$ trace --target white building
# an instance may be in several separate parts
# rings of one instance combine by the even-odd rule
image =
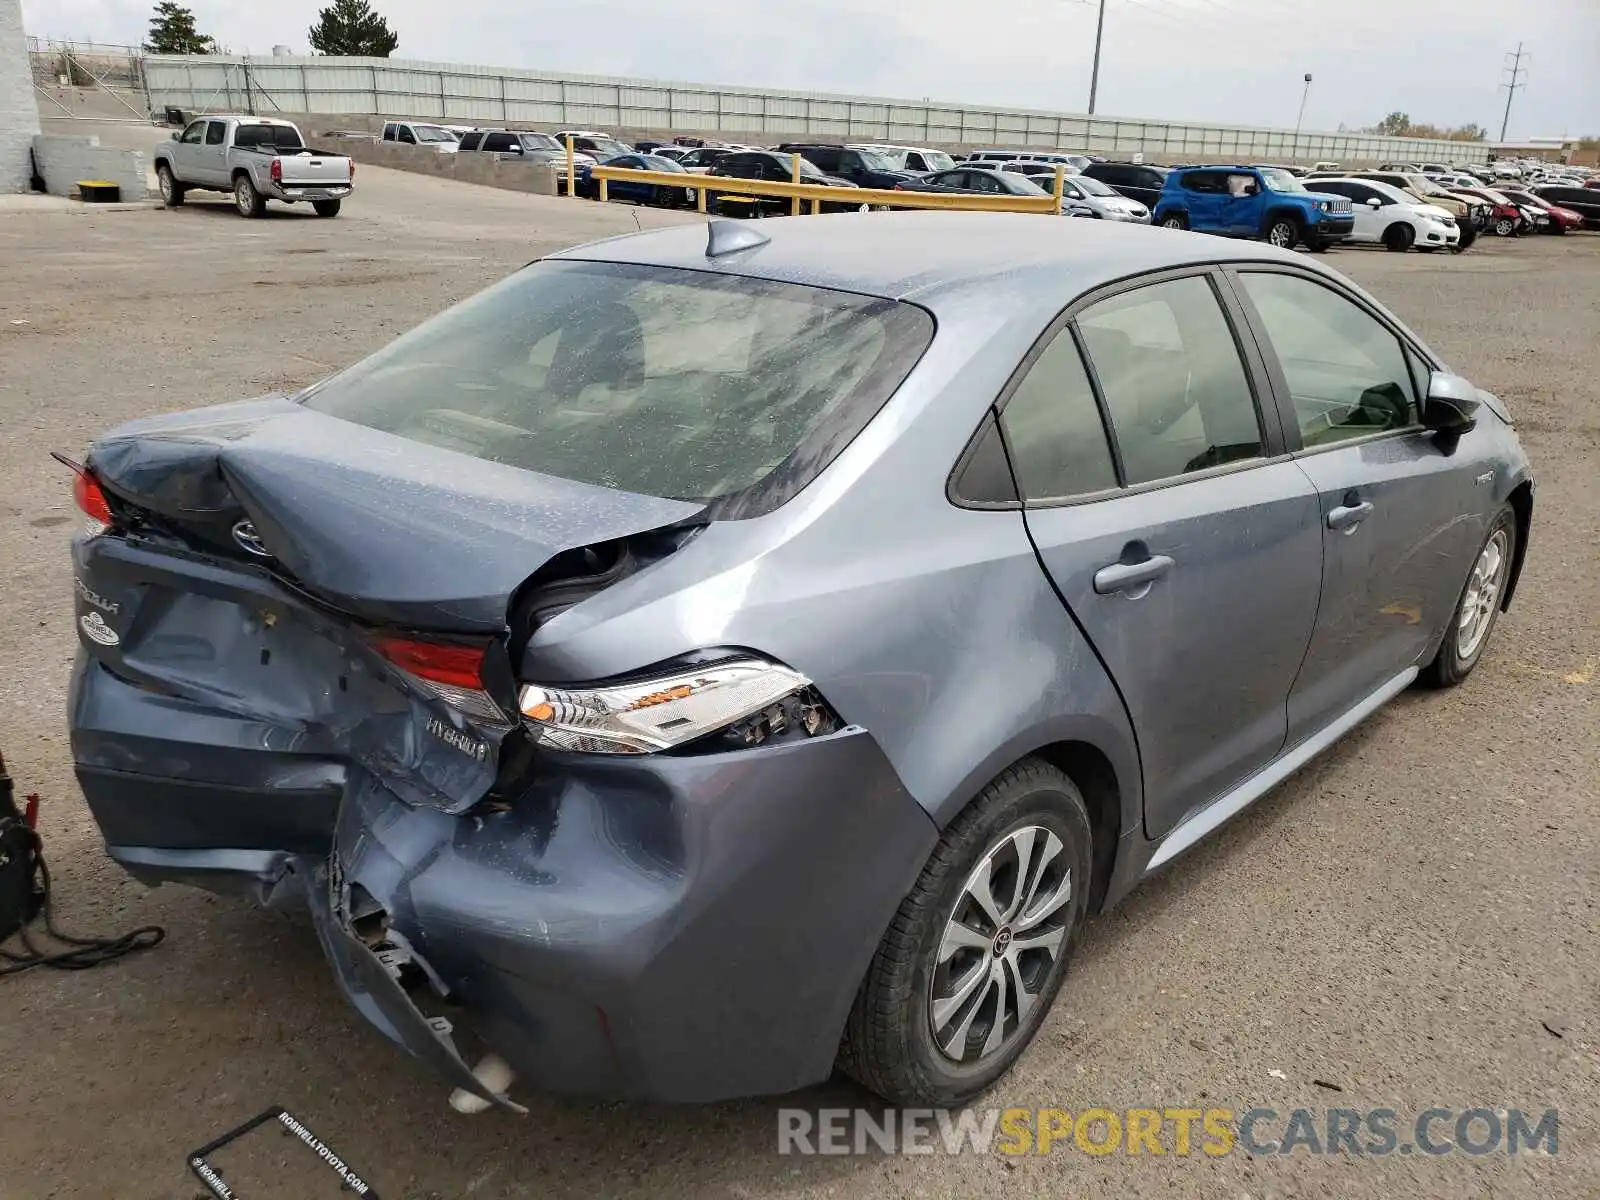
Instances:
[[[0,0],[0,193],[28,191],[31,177],[29,152],[35,135],[40,131],[38,109],[35,101],[30,63],[23,29],[20,0]]]

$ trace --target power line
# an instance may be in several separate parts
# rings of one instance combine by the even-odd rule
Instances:
[[[1523,43],[1520,42],[1514,56],[1508,53],[1507,57],[1512,59],[1510,66],[1502,68],[1502,74],[1509,72],[1509,80],[1499,85],[1507,89],[1507,98],[1500,138],[1503,142],[1506,138],[1512,104],[1517,88],[1526,86],[1525,80],[1521,79],[1529,73],[1521,65],[1524,56]]]

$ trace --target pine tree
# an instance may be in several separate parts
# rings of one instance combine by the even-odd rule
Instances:
[[[170,0],[162,0],[155,8],[150,24],[148,39],[143,48],[149,54],[207,54],[215,52],[215,40],[211,36],[200,34],[196,29],[194,12]]]
[[[309,30],[309,41],[314,52],[325,55],[380,57],[389,57],[398,46],[398,36],[390,30],[385,19],[373,10],[367,0],[333,0],[333,4],[319,12],[318,22]]]

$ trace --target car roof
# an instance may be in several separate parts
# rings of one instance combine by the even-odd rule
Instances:
[[[1254,241],[1223,242],[1207,235],[1149,227],[1054,219],[1039,214],[918,211],[775,218],[760,222],[760,233],[770,240],[756,247],[714,259],[706,257],[707,233],[699,223],[628,235],[563,251],[552,258],[674,267],[776,280],[898,299],[926,299],[941,291],[977,284],[1030,288],[1030,297],[1059,309],[1071,296],[1130,275],[1205,262],[1255,260],[1304,265],[1303,258]],[[1071,278],[1071,290],[1063,289],[1063,275]]]

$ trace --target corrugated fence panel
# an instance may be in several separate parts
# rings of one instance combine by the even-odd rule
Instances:
[[[772,132],[823,137],[1068,150],[1193,160],[1204,156],[1255,161],[1337,159],[1348,163],[1387,161],[1486,161],[1488,145],[1346,134],[1294,133],[1287,129],[1146,122],[1037,111],[923,104],[908,100],[710,87],[688,83],[566,75],[548,72],[366,58],[185,56],[151,56],[144,63],[152,106],[213,111],[242,104],[246,98],[243,70],[247,62],[256,95],[291,111],[499,120],[556,127],[658,128],[689,132]]]

